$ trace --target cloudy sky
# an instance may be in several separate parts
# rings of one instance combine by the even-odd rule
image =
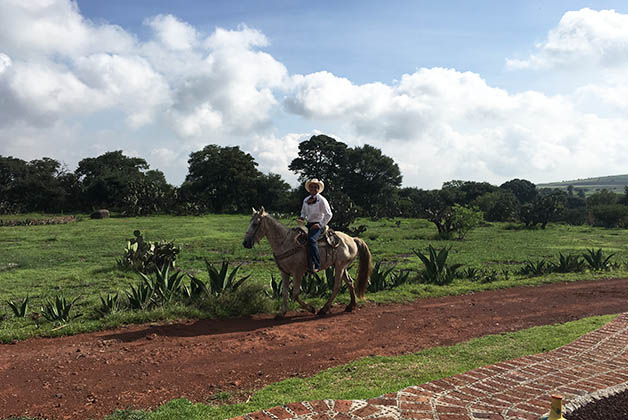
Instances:
[[[298,143],[322,132],[352,146],[368,144],[378,147],[401,167],[404,187],[439,188],[444,181],[456,179],[500,183],[513,178],[526,178],[536,183],[628,173],[628,5],[623,1],[472,1],[286,0],[189,0],[178,2],[163,0],[0,0],[0,154],[29,160],[52,156],[74,170],[79,160],[115,150],[146,159],[153,169],[163,170],[169,182],[177,186],[185,179],[189,154],[209,144],[236,145],[255,157],[261,171],[279,173],[294,186],[296,179],[287,166],[297,153]]]

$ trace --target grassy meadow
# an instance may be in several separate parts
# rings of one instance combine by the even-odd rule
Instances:
[[[216,315],[201,308],[177,304],[145,311],[126,311],[104,317],[97,316],[95,312],[100,296],[117,292],[123,297],[130,284],[136,284],[141,280],[136,273],[120,269],[115,261],[122,256],[127,241],[138,228],[148,241],[172,240],[182,248],[177,260],[177,268],[207,281],[205,259],[219,265],[224,260],[230,261],[230,268],[242,263],[238,276],[251,275],[247,283],[268,286],[272,272],[277,279],[278,274],[268,242],[264,240],[249,251],[241,245],[250,217],[242,215],[208,215],[195,217],[164,216],[94,220],[84,217],[77,222],[57,225],[0,227],[0,343],[35,336],[68,334],[114,327],[121,324],[192,317],[201,318]],[[355,225],[365,224],[368,228],[361,236],[369,245],[375,263],[396,264],[397,269],[412,270],[410,278],[417,278],[423,266],[412,250],[425,251],[430,244],[436,248],[451,247],[448,262],[491,271],[496,274],[490,282],[457,279],[445,286],[412,282],[391,290],[366,295],[368,300],[383,302],[399,302],[423,297],[466,293],[477,290],[565,280],[578,280],[627,275],[628,249],[628,231],[597,228],[586,226],[549,225],[546,230],[526,230],[514,225],[495,223],[476,228],[462,240],[438,240],[434,225],[423,219],[359,219]],[[614,254],[615,269],[611,272],[585,272],[531,277],[514,274],[525,262],[543,259],[556,261],[559,253],[582,253],[591,248]],[[79,297],[73,312],[83,314],[62,328],[42,319],[39,326],[29,317],[15,318],[6,301],[19,302],[29,295],[30,312],[37,312],[45,301],[59,294],[69,298]],[[348,296],[340,295],[337,302],[348,302]],[[294,219],[285,219],[284,224],[295,226]]]

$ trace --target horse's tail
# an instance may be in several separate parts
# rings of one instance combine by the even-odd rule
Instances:
[[[353,239],[358,247],[359,267],[358,267],[356,291],[357,297],[363,300],[368,286],[368,281],[373,269],[371,253],[366,243],[361,238],[354,237]]]

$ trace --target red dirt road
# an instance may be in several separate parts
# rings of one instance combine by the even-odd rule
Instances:
[[[395,355],[413,352],[439,345],[450,345],[488,334],[519,330],[533,326],[559,323],[595,315],[628,312],[628,278],[610,280],[554,284],[536,287],[521,287],[454,297],[427,299],[404,305],[365,305],[353,313],[344,313],[341,306],[334,307],[331,315],[322,319],[300,313],[290,313],[288,319],[275,322],[270,314],[249,319],[188,321],[166,325],[139,325],[108,331],[51,339],[33,339],[0,347],[0,418],[12,416],[41,416],[56,419],[98,418],[123,408],[153,408],[174,398],[184,397],[197,402],[207,401],[212,394],[221,391],[247,393],[270,383],[294,376],[309,376],[321,370],[370,355]]]

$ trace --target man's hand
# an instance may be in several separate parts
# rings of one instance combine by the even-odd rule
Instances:
[[[320,225],[317,223],[313,225],[312,224],[312,229],[320,229]]]

